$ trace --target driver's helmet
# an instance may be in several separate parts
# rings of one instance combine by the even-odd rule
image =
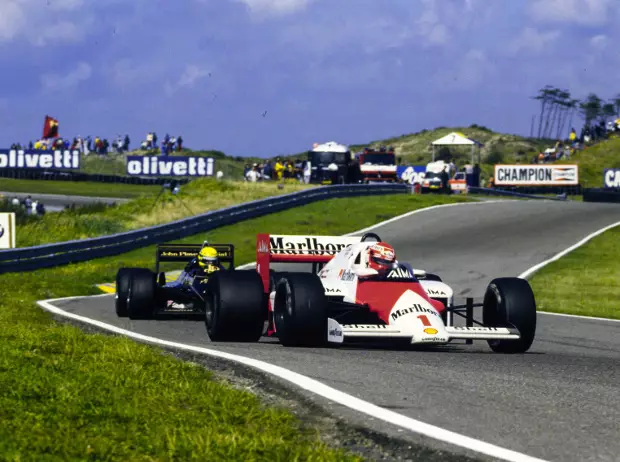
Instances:
[[[391,269],[396,261],[396,258],[394,248],[390,245],[384,242],[378,242],[367,249],[368,255],[367,263],[369,268],[373,269],[381,273],[385,272]]]
[[[202,248],[199,253],[197,258],[198,264],[202,269],[214,271],[214,267],[215,268],[219,269],[219,259],[217,250],[212,247],[206,247]]]

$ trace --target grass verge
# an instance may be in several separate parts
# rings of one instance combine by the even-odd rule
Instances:
[[[35,300],[98,292],[94,284],[113,279],[119,266],[154,266],[154,249],[150,247],[119,256],[35,272],[0,275],[0,438],[0,458],[4,460],[117,460],[145,461],[182,460],[354,460],[358,459],[327,446],[313,428],[305,426],[285,409],[264,406],[255,395],[227,386],[208,371],[165,355],[157,348],[139,344],[121,337],[83,333],[79,328],[55,323],[49,315],[36,307]],[[469,200],[459,197],[395,195],[378,197],[335,199],[247,221],[209,232],[211,242],[231,242],[235,244],[239,263],[254,260],[256,232],[341,234],[363,228],[411,210],[443,203]],[[197,235],[180,242],[201,242],[207,235]]]
[[[620,227],[615,227],[596,237],[581,247],[543,268],[532,277],[530,281],[536,297],[539,310],[553,312],[589,316],[620,319],[620,287],[617,283],[620,279],[620,265],[617,256],[620,252]]]
[[[48,214],[42,217],[18,216],[17,246],[22,247],[62,241],[100,236],[166,223],[209,211],[223,208],[240,203],[272,196],[289,193],[310,187],[296,183],[288,183],[281,189],[274,183],[255,183],[219,181],[212,179],[196,180],[181,188],[180,192],[176,197],[167,191],[160,195],[143,196],[124,204],[110,206],[101,204]]]
[[[136,198],[145,195],[153,195],[158,193],[162,189],[158,186],[147,186],[127,184],[111,184],[92,182],[46,181],[14,179],[6,179],[4,178],[0,180],[0,191],[36,194],[51,194],[102,197],[127,198]]]

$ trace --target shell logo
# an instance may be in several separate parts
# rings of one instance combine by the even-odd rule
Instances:
[[[425,328],[424,331],[425,333],[430,335],[434,335],[438,333],[438,330],[434,328],[428,327],[430,328]]]

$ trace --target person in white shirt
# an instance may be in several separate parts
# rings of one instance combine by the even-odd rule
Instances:
[[[257,171],[257,167],[254,163],[254,167],[248,171],[246,175],[246,179],[251,182],[257,182],[259,178],[259,172]]]

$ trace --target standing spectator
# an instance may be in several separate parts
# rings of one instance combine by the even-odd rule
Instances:
[[[177,151],[180,152],[182,151],[183,147],[182,148],[183,140],[181,136],[178,136],[177,139]]]
[[[126,134],[123,141],[123,150],[124,152],[128,152],[130,149],[130,138],[128,134]]]
[[[480,176],[481,170],[479,164],[475,164],[473,171],[473,180],[475,188],[480,186]]]
[[[258,167],[256,163],[254,165],[253,163],[253,168],[248,171],[246,175],[247,182],[248,181],[253,182],[257,182],[260,176],[258,171]]]
[[[274,168],[276,176],[278,180],[282,180],[283,176],[283,172],[285,168],[281,161],[280,156],[276,158],[275,168]]]
[[[153,149],[157,149],[157,142],[158,138],[156,133],[154,132],[152,133]]]
[[[23,204],[26,210],[26,214],[29,216],[32,210],[32,199],[30,195],[28,195],[24,201]]]
[[[270,160],[267,160],[263,168],[263,177],[266,179],[272,179],[273,175],[273,167]]]

